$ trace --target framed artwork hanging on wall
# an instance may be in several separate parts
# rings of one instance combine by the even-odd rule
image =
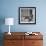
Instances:
[[[36,24],[36,7],[19,7],[19,24]]]

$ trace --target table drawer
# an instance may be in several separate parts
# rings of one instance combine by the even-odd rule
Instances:
[[[4,46],[23,46],[23,40],[5,40],[4,42]]]
[[[24,36],[22,35],[18,35],[12,36],[8,35],[10,36],[5,36],[4,39],[8,39],[12,40],[16,39],[14,40],[20,40],[24,39]]]
[[[29,40],[33,39],[37,40],[40,39],[38,40],[43,40],[43,36],[39,35],[38,36],[36,35],[33,36],[27,35],[25,37],[25,41],[27,38],[27,40],[31,39]]]
[[[16,45],[16,41],[14,40],[5,40],[4,43],[5,46],[15,46]]]
[[[24,42],[24,46],[43,46],[43,41],[41,40],[25,40]]]

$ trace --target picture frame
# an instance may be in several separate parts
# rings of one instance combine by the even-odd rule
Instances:
[[[19,24],[36,24],[36,7],[19,7]]]

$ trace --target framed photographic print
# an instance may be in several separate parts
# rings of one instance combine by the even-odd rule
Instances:
[[[19,24],[36,24],[36,7],[19,7]]]

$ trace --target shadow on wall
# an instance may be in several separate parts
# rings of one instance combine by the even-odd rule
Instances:
[[[4,33],[2,31],[2,26],[5,22],[5,17],[4,16],[0,16],[0,46],[3,46],[3,35]]]

